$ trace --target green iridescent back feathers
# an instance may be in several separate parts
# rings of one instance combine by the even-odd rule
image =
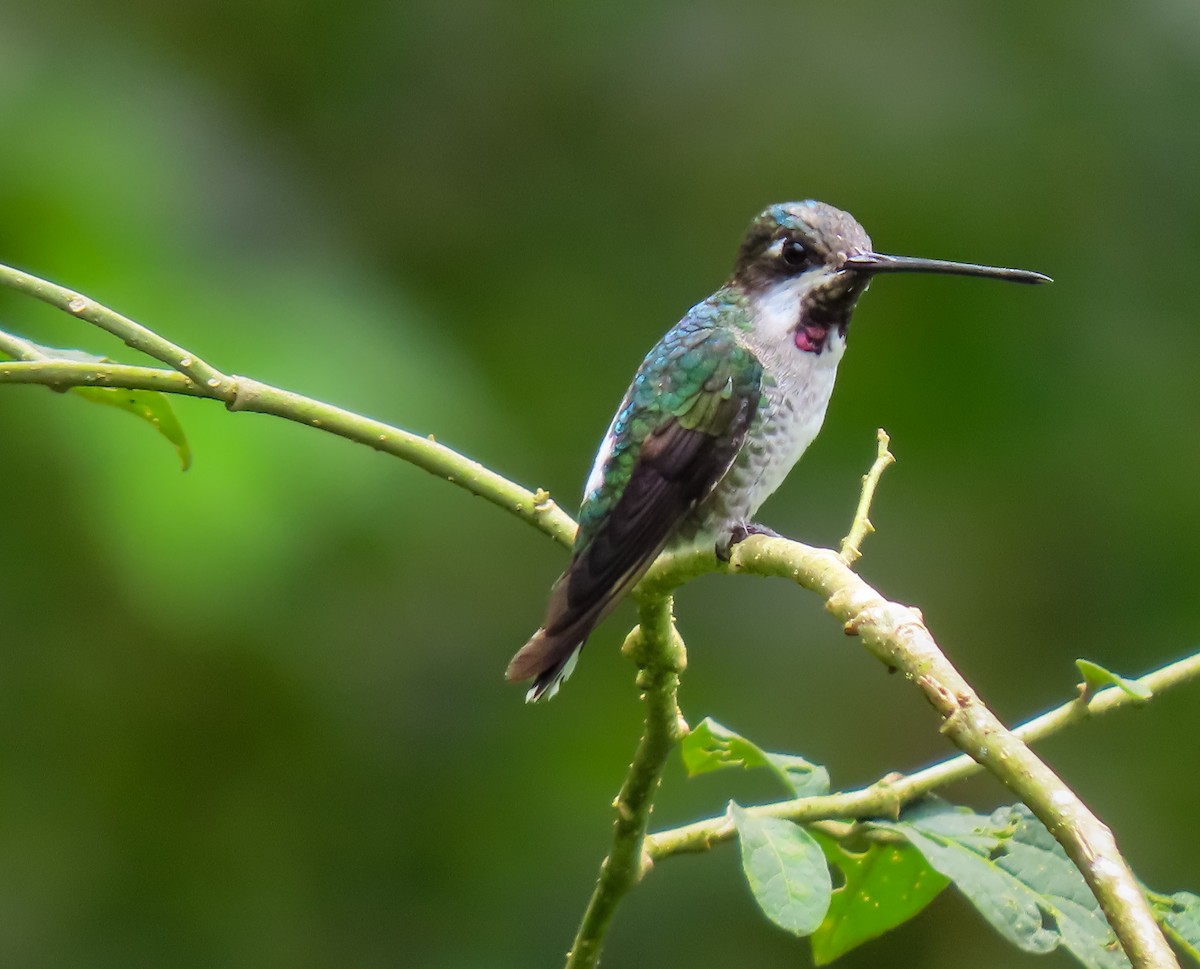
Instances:
[[[615,445],[604,472],[601,487],[585,496],[579,514],[580,525],[575,546],[576,554],[588,545],[601,521],[621,497],[647,436],[672,419],[681,427],[718,438],[728,434],[743,401],[757,402],[763,370],[751,352],[739,343],[729,325],[718,325],[714,319],[723,309],[725,322],[743,317],[731,300],[721,292],[698,306],[673,328],[645,359],[613,423]]]

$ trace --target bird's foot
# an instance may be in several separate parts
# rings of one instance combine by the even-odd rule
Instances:
[[[740,521],[733,524],[728,538],[716,541],[715,554],[720,561],[726,563],[730,561],[733,546],[752,536],[757,535],[773,538],[780,538],[780,534],[768,527],[751,521]]]

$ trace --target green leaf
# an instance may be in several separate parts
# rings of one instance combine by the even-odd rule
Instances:
[[[874,826],[900,834],[918,849],[935,869],[947,876],[997,930],[1019,948],[1032,952],[1049,952],[1061,942],[1088,969],[1128,969],[1129,964],[1083,878],[1048,831],[1023,805],[999,808],[989,818],[936,800],[918,805],[895,822],[874,822]]]
[[[1011,833],[997,828],[990,818],[932,799],[907,810],[898,822],[875,822],[873,826],[900,834],[919,850],[933,868],[951,880],[993,926],[1006,938],[1025,951],[1041,953],[1052,951],[1059,943],[1059,934],[1044,925],[1036,894],[1003,870],[989,857]]]
[[[1105,687],[1114,686],[1120,689],[1133,699],[1140,702],[1146,702],[1154,696],[1151,690],[1135,681],[1124,678],[1097,664],[1085,659],[1076,659],[1076,665],[1084,679],[1085,694],[1089,696]]]
[[[1188,892],[1179,892],[1169,896],[1151,895],[1151,901],[1155,917],[1163,926],[1171,940],[1185,953],[1196,962],[1200,964],[1200,897]]]
[[[710,718],[706,718],[685,737],[681,745],[683,759],[690,776],[731,767],[752,768],[765,767],[772,771],[795,797],[822,795],[829,792],[829,776],[826,770],[798,756],[768,752]]]
[[[797,936],[808,936],[820,925],[830,905],[832,886],[829,869],[821,848],[809,833],[797,824],[781,819],[755,817],[731,801],[729,809],[738,831],[743,869],[750,888],[760,908],[771,921]]]
[[[810,938],[815,965],[825,965],[854,948],[911,919],[928,905],[950,883],[947,878],[933,869],[919,851],[910,844],[870,844],[864,853],[849,852],[839,841],[814,831],[813,836],[823,848],[827,858],[843,873],[844,883],[834,891],[829,909],[823,921]]]
[[[1078,870],[1043,824],[1022,804],[1003,810],[1018,822],[1015,832],[996,861],[998,865],[1038,893],[1043,910],[1053,918],[1064,944],[1081,964],[1098,969],[1128,969],[1130,964],[1109,926],[1094,896]]]
[[[174,446],[184,472],[191,465],[191,451],[181,424],[175,415],[168,396],[160,392],[95,386],[69,388],[69,392],[92,402],[126,411],[149,423]],[[107,358],[78,350],[47,347],[28,341],[23,341],[31,348],[35,358],[56,359],[100,364],[110,362]]]
[[[155,391],[100,387],[75,387],[71,392],[90,401],[124,410],[148,422],[174,445],[184,471],[189,469],[191,461],[191,451],[181,424],[175,415],[167,395]]]

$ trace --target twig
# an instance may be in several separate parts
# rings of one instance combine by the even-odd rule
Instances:
[[[101,328],[122,340],[129,346],[154,358],[187,376],[195,383],[215,391],[221,391],[229,378],[189,351],[170,342],[143,326],[82,295],[40,278],[8,266],[0,265],[0,284],[25,293]]]
[[[883,428],[878,428],[877,433],[877,456],[870,469],[862,478],[863,484],[859,502],[854,516],[849,534],[842,540],[840,548],[840,557],[846,565],[851,566],[861,557],[861,543],[875,530],[868,516],[876,488],[884,470],[896,461],[888,448],[891,439]]]
[[[222,400],[223,398],[206,388],[197,385],[184,375],[172,370],[114,363],[105,361],[81,361],[39,356],[28,356],[15,361],[0,361],[0,383],[43,385],[60,391],[75,386],[92,386],[152,390],[181,395]],[[18,339],[0,330],[0,344]]]
[[[0,354],[4,354],[16,360],[23,361],[31,361],[43,359],[45,355],[32,343],[14,335],[0,331]]]
[[[890,775],[862,789],[828,795],[792,799],[746,808],[749,813],[807,823],[828,819],[858,819],[895,816],[902,806],[933,791],[981,772],[984,766],[966,755],[959,755],[909,775]],[[1101,690],[1088,701],[1079,698],[1069,701],[1013,729],[1012,733],[1028,744],[1040,741],[1073,724],[1123,708],[1144,705],[1144,701],[1115,686]],[[731,839],[737,833],[726,811],[718,816],[648,835],[644,850],[655,863],[676,854],[702,852]],[[1156,694],[1200,677],[1200,652],[1143,675],[1136,683]]]
[[[616,811],[612,847],[601,866],[599,878],[567,958],[566,969],[590,969],[598,964],[604,937],[620,899],[635,885],[644,872],[645,860],[642,848],[649,822],[652,803],[666,759],[676,742],[689,731],[676,702],[680,674],[686,665],[685,647],[674,626],[670,596],[644,598],[640,605],[640,625],[628,636],[622,651],[633,658],[639,667],[638,683],[645,706],[644,732],[615,805]]]

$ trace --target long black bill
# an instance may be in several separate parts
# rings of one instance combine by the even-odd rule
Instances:
[[[1053,282],[1051,277],[1034,271],[914,257],[897,256],[875,253],[866,253],[847,258],[843,264],[844,268],[870,274],[903,272],[949,274],[993,278],[1025,284],[1037,284]]]

